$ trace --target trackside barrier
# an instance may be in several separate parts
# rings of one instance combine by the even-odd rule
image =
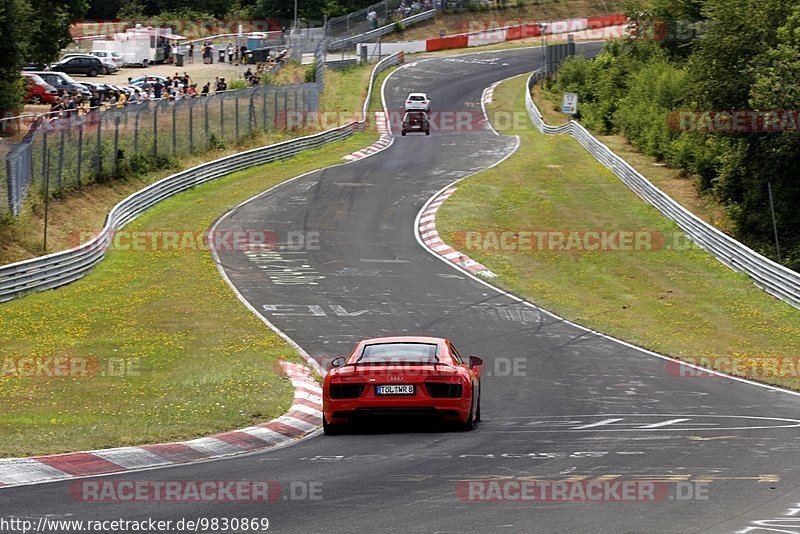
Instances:
[[[79,246],[52,254],[0,267],[0,303],[29,293],[57,287],[69,283],[86,275],[104,256],[115,231],[120,229],[155,204],[176,194],[204,183],[237,171],[291,157],[305,150],[319,147],[331,142],[346,138],[357,131],[365,129],[373,84],[377,75],[387,68],[403,62],[404,58],[402,52],[388,57],[377,64],[372,72],[368,93],[362,109],[362,119],[323,132],[239,153],[188,169],[163,179],[131,195],[113,207],[107,216],[102,230],[91,240]]]
[[[426,52],[473,47],[542,36],[542,28],[536,21],[522,24],[495,28],[490,30],[478,31],[424,40],[386,43],[380,44],[383,48],[393,51],[402,50],[407,53]],[[585,19],[573,19],[547,22],[544,33],[550,35],[584,32],[597,29],[628,24],[627,18],[621,14],[617,14]],[[367,45],[373,47],[378,45]]]
[[[528,78],[526,94],[526,107],[532,122],[541,133],[549,135],[571,135],[602,164],[608,168],[639,196],[677,224],[690,239],[732,270],[746,273],[758,287],[795,307],[800,309],[800,274],[785,267],[761,255],[694,215],[654,185],[626,162],[593,136],[580,124],[574,121],[555,127],[547,125],[531,96],[531,89],[541,75],[541,71],[536,71]]]
[[[333,41],[329,45],[329,50],[336,50],[349,47],[368,40],[377,38],[395,31],[395,23],[391,23],[371,31],[361,34]],[[437,11],[432,9],[404,18],[399,22],[406,27],[434,17]]]

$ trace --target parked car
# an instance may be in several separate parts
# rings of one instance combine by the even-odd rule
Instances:
[[[428,112],[430,111],[430,100],[425,93],[410,93],[407,98],[405,102],[405,111],[418,110]]]
[[[93,83],[83,82],[82,85],[83,85],[92,92],[97,92],[101,98],[101,100],[105,100],[109,98],[112,93],[117,89],[110,84],[98,83]]]
[[[88,98],[91,96],[91,92],[84,86],[73,79],[66,73],[53,71],[37,71],[33,73],[38,75],[46,82],[54,87],[58,92],[65,91],[72,95],[80,94],[84,97]]]
[[[96,50],[89,53],[98,57],[102,60],[106,60],[115,64],[119,68],[125,67],[124,57],[119,52],[103,50]]]
[[[23,72],[22,75],[26,82],[26,91],[25,102],[38,105],[41,104],[50,104],[54,102],[58,96],[58,91],[51,85],[38,75],[28,72]]]
[[[104,58],[100,58],[92,54],[74,53],[66,54],[60,58],[62,62],[66,60],[80,57],[89,58],[97,57],[103,65],[103,74],[112,74],[119,71],[119,67],[113,60]]]
[[[50,66],[49,70],[54,71],[63,72],[67,74],[82,74],[89,77],[94,77],[100,74],[106,73],[108,68],[98,57],[88,55],[82,55],[66,56],[60,61]]]
[[[430,124],[426,111],[410,111],[405,113],[402,124],[401,134],[404,136],[409,132],[423,132],[427,135],[430,135]]]

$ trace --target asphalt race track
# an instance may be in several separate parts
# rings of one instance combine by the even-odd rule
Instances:
[[[359,338],[404,333],[450,337],[463,355],[481,355],[486,361],[482,395],[482,421],[474,432],[455,432],[430,424],[418,426],[404,422],[336,437],[317,436],[288,448],[233,459],[108,477],[141,480],[210,480],[267,479],[302,490],[270,503],[98,503],[74,501],[67,492],[72,481],[0,490],[0,516],[93,519],[130,518],[269,517],[270,531],[301,532],[800,532],[800,400],[798,396],[724,378],[681,378],[665,360],[585,330],[518,302],[469,277],[422,249],[415,236],[414,220],[427,198],[448,184],[499,161],[514,149],[515,139],[497,135],[478,122],[474,128],[395,138],[392,147],[364,160],[308,174],[244,204],[220,221],[219,229],[272,230],[280,239],[303,235],[304,245],[265,257],[232,250],[220,256],[226,272],[246,300],[311,355],[320,360],[346,354]],[[388,109],[399,110],[408,91],[428,91],[435,110],[480,113],[481,92],[493,82],[537,68],[542,58],[538,48],[422,60],[399,69],[385,84]],[[610,502],[527,501],[511,498],[489,502],[470,500],[463,481],[525,478],[531,480],[657,481],[661,492],[657,500]],[[318,499],[303,496],[304,483],[319,489]],[[581,47],[589,54],[597,44]]]

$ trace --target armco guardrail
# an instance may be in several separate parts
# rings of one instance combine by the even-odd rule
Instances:
[[[399,53],[388,57],[377,64],[373,70],[361,120],[319,133],[240,153],[191,168],[163,179],[131,195],[113,207],[107,216],[103,229],[91,240],[77,247],[52,254],[0,267],[0,303],[31,293],[60,286],[85,276],[104,256],[115,231],[123,227],[153,205],[180,192],[236,171],[290,157],[304,150],[319,147],[330,142],[346,138],[356,131],[364,129],[375,76],[384,70],[403,61],[403,54]]]
[[[800,308],[800,274],[770,260],[707,223],[693,214],[655,186],[626,162],[593,136],[581,125],[574,121],[555,127],[547,125],[532,99],[530,90],[542,73],[536,70],[528,79],[526,94],[526,105],[530,118],[538,130],[547,135],[564,134],[572,136],[601,163],[612,171],[631,189],[644,200],[652,205],[681,228],[691,240],[710,253],[722,263],[734,271],[746,273],[756,285],[793,306]]]
[[[329,44],[329,50],[336,50],[350,46],[386,35],[395,31],[395,23],[391,23],[362,34],[357,35],[334,41]],[[437,10],[428,10],[403,19],[400,21],[405,27],[434,17]]]

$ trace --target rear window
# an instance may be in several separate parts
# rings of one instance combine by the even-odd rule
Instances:
[[[358,360],[359,363],[432,363],[438,361],[437,354],[438,345],[425,343],[384,343],[380,344],[374,344],[365,346]]]
[[[409,100],[414,101],[424,101],[425,99],[425,97],[420,95],[411,95],[409,98]]]

